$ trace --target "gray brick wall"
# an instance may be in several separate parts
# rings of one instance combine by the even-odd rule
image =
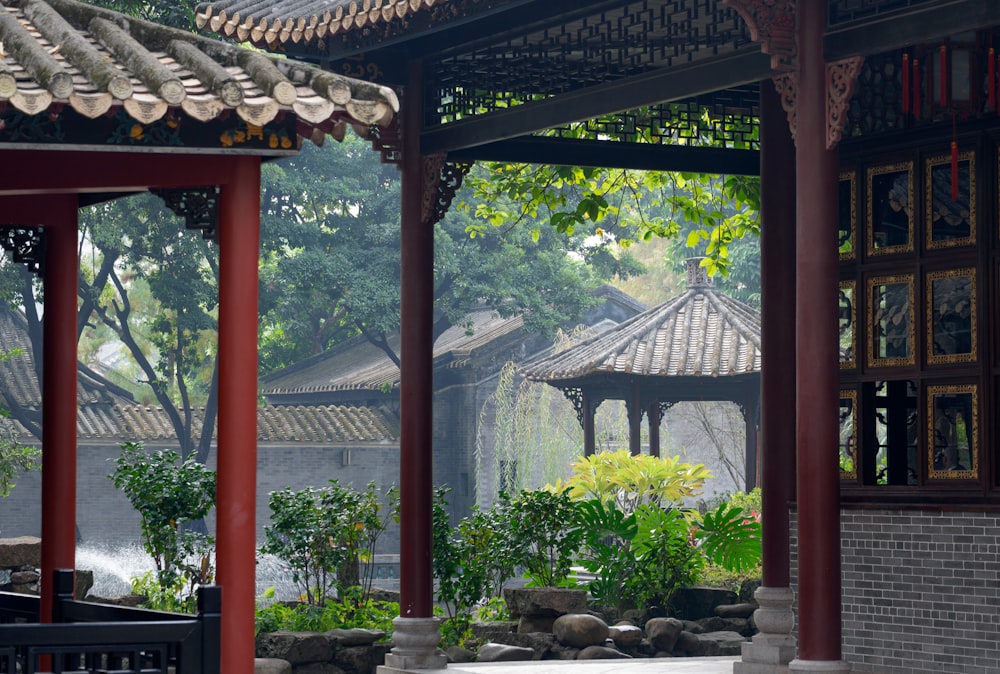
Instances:
[[[853,664],[854,671],[884,674],[992,674],[1000,671],[1000,520],[995,514],[985,513],[884,510],[844,510],[841,523],[843,638],[843,658]],[[797,545],[793,512],[793,586]]]

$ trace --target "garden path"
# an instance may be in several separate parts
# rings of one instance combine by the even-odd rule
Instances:
[[[554,672],[561,674],[733,674],[733,664],[740,659],[736,657],[711,657],[709,658],[671,658],[571,661],[531,661],[461,664],[449,664],[446,670],[420,670],[422,674],[430,674],[435,671],[451,674],[540,674]]]

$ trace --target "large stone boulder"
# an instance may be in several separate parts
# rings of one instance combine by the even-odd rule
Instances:
[[[529,648],[535,653],[534,660],[544,659],[561,648],[553,634],[548,632],[534,632],[532,633],[514,633],[498,635],[492,639],[493,643]]]
[[[605,646],[592,645],[581,650],[577,657],[578,660],[605,659],[630,659],[632,656],[621,652],[613,648]]]
[[[260,634],[256,641],[256,657],[261,658],[276,658],[286,660],[298,669],[298,665],[309,663],[327,663],[331,661],[334,650],[333,643],[324,634],[309,632],[278,631],[278,632]]]
[[[679,636],[683,631],[683,622],[674,618],[653,618],[647,622],[645,628],[647,637],[652,645],[657,651],[672,652]]]
[[[742,651],[742,644],[748,640],[741,635],[735,632],[721,631],[723,632],[710,632],[693,636],[693,641],[687,640],[683,641],[683,648],[677,648],[684,655],[694,657],[730,656],[740,655]]]
[[[527,648],[503,644],[490,643],[484,645],[479,649],[478,656],[478,662],[497,662],[520,661],[526,661],[534,659],[534,650]]]
[[[572,613],[584,613],[587,609],[587,592],[583,590],[560,588],[542,587],[538,588],[504,588],[504,597],[512,618],[518,618],[523,615],[536,616],[542,616],[546,615],[554,617]]]
[[[386,634],[384,631],[378,630],[359,628],[353,628],[351,629],[335,629],[324,632],[325,636],[336,644],[343,647],[360,646],[368,646],[384,638]]]
[[[737,603],[739,599],[737,594],[729,590],[706,587],[686,587],[675,590],[671,595],[670,604],[676,617],[682,620],[696,620],[716,616],[719,605],[733,604]]]
[[[609,635],[609,627],[603,620],[588,614],[568,614],[557,617],[553,624],[553,634],[562,645],[581,649],[591,646],[599,645],[603,646]]]
[[[284,660],[271,658],[256,658],[254,665],[254,674],[292,674],[292,668],[290,663]]]
[[[41,568],[41,539],[36,537],[23,536],[12,538],[0,538],[0,568],[6,568],[10,569],[24,567]]]
[[[609,636],[618,648],[627,649],[638,647],[643,638],[643,631],[635,625],[619,624],[609,628]]]

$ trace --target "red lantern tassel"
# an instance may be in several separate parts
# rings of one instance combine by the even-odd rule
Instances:
[[[988,53],[988,71],[987,75],[988,83],[988,92],[987,103],[988,107],[996,111],[996,63],[995,50],[991,47]]]
[[[912,65],[912,77],[913,99],[913,112],[915,119],[921,120],[921,89],[920,74],[919,59],[914,58]]]
[[[901,102],[904,115],[909,113],[910,105],[910,66],[908,53],[904,52],[902,56],[902,69],[901,71],[902,83]]]
[[[940,65],[941,75],[940,82],[941,86],[940,91],[940,106],[943,108],[947,107],[948,97],[947,53],[947,47],[943,45],[939,49],[940,59]]]
[[[954,139],[951,143],[951,198],[952,202],[958,202],[958,147],[957,143]]]

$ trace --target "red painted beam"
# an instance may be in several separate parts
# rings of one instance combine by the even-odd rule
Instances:
[[[174,187],[216,185],[226,173],[234,160],[233,156],[150,153],[126,155],[121,152],[0,150],[0,196],[142,191],[149,187]],[[246,157],[259,162],[257,158]]]
[[[835,238],[838,227],[838,152],[826,149],[828,81],[822,46],[825,23],[825,3],[803,0],[797,2],[799,72],[797,94],[796,168],[797,172],[797,199],[796,376],[799,587],[799,660],[829,662],[841,660],[841,587],[838,446],[839,375],[837,327],[838,251]]]
[[[258,264],[260,240],[260,159],[252,156],[230,158],[229,170],[221,176],[219,226],[219,376],[217,526],[217,580],[222,589],[221,646],[221,672],[252,672],[254,655],[255,568],[256,430],[257,396]]]
[[[76,477],[77,449],[77,342],[76,338],[78,265],[77,250],[77,207],[75,197],[56,197],[48,200],[43,209],[46,217],[45,226],[45,258],[43,336],[44,341],[42,386],[43,422],[41,525],[42,541],[41,575],[41,621],[51,623],[54,570],[75,568]]]

